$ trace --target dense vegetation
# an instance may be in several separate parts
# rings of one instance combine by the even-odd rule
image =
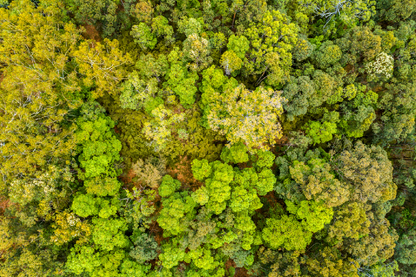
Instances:
[[[367,277],[416,276],[416,126],[416,0],[44,0],[0,0],[0,276],[86,276],[97,277],[240,276]]]

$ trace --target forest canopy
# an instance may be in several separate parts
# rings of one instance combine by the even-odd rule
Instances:
[[[170,277],[247,276],[287,277],[370,277],[416,276],[416,57],[416,0],[146,0],[0,0],[0,276]]]

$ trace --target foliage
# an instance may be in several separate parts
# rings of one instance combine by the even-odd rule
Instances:
[[[173,179],[170,175],[166,175],[162,178],[162,182],[159,188],[159,195],[162,197],[168,197],[173,194],[176,190],[180,188],[181,184],[178,180]]]
[[[207,115],[209,127],[225,135],[231,145],[240,142],[244,142],[250,150],[254,147],[268,149],[267,143],[273,145],[276,139],[281,138],[281,128],[278,121],[279,116],[282,112],[282,104],[283,100],[278,92],[260,87],[254,91],[250,91],[242,85],[240,85],[234,89],[229,89],[223,94],[213,93],[210,102]]]
[[[276,156],[271,152],[266,150],[260,150],[258,151],[257,152],[257,157],[256,166],[260,167],[260,168],[264,167],[269,168],[273,166],[275,159]]]
[[[115,124],[114,122],[103,114],[91,118],[79,118],[78,125],[78,129],[76,135],[77,141],[80,145],[79,150],[81,153],[78,159],[82,168],[84,168],[85,172],[80,173],[80,177],[84,179],[92,178],[104,174],[110,177],[114,177],[118,175],[115,169],[110,166],[121,158],[118,153],[121,149],[121,144],[114,134],[113,128]],[[91,103],[93,104],[86,104],[83,109],[87,112],[87,110],[92,108],[97,104]]]
[[[301,201],[299,206],[294,205],[292,202],[287,201],[286,203],[287,207],[287,211],[295,215],[301,221],[304,228],[309,231],[315,233],[320,230],[324,228],[325,225],[331,222],[333,216],[333,212],[332,208],[327,208],[321,203],[305,201]]]
[[[264,79],[263,74],[269,73],[266,80],[267,84],[276,86],[282,83],[288,78],[291,64],[291,52],[297,41],[297,26],[293,23],[288,23],[290,22],[286,15],[277,10],[272,10],[264,13],[259,21],[250,22],[250,27],[246,29],[244,33],[251,45],[249,52],[250,59],[256,59],[253,64],[247,63],[245,74],[253,74],[260,75],[258,82]]]
[[[307,263],[308,269],[312,276],[353,276],[357,277],[357,269],[359,268],[359,264],[354,260],[350,258],[342,259],[339,252],[335,249],[326,247],[324,249],[319,251],[319,259],[308,259]]]
[[[164,105],[162,104],[151,111],[152,120],[145,123],[144,127],[142,131],[145,135],[147,139],[152,140],[156,147],[157,150],[165,148],[172,134],[170,126],[176,123],[180,122],[184,120],[184,114],[175,114],[171,109],[166,109]]]
[[[268,218],[266,222],[266,227],[262,231],[262,237],[267,244],[273,249],[278,249],[282,247],[287,250],[301,250],[305,249],[312,239],[312,232],[303,229],[301,223],[295,219],[295,217],[291,215],[289,216],[283,215],[280,219]]]
[[[105,39],[103,44],[98,42],[83,41],[74,53],[74,57],[79,67],[79,72],[85,76],[82,80],[85,87],[94,88],[92,94],[94,98],[97,98],[104,95],[104,91],[113,94],[117,89],[117,84],[127,75],[124,66],[130,64],[131,60],[129,54],[123,54],[119,47],[119,42],[116,40],[111,40]]]
[[[155,259],[158,254],[159,247],[153,237],[145,233],[141,233],[143,234],[138,234],[134,242],[134,248],[132,245],[129,255],[140,264]]]
[[[0,276],[88,276],[92,277],[255,276],[415,276],[415,194],[416,43],[415,0],[273,0],[269,1],[181,0],[100,0],[96,1],[64,0],[0,0]]]
[[[185,231],[190,220],[193,216],[193,211],[196,205],[196,204],[192,197],[186,192],[176,192],[163,199],[162,202],[163,207],[157,220],[160,226],[160,227],[164,229],[164,236],[175,235]]]
[[[336,124],[331,122],[326,121],[321,124],[321,123],[316,121],[312,121],[307,125],[306,130],[307,134],[312,138],[314,143],[324,143],[329,141],[332,140],[333,136],[337,131],[336,128]]]
[[[5,186],[5,179],[8,183],[17,176],[26,176],[41,175],[37,170],[46,166],[53,163],[69,161],[76,144],[73,134],[76,128],[72,121],[65,123],[68,115],[82,104],[80,97],[82,93],[76,78],[76,72],[68,64],[71,58],[66,53],[73,53],[80,38],[80,34],[75,25],[63,22],[59,17],[58,8],[55,4],[36,9],[30,2],[25,1],[21,3],[13,2],[9,8],[21,12],[12,14],[7,10],[0,7],[1,29],[0,59],[2,76],[0,91],[1,95],[1,134],[0,138],[1,148],[1,188]],[[62,77],[60,72],[66,71],[68,73]],[[55,87],[62,88],[55,91]]]
[[[206,159],[200,160],[195,159],[195,160],[192,161],[192,171],[194,178],[198,180],[202,180],[207,177],[211,175],[212,168],[211,167]]]
[[[138,25],[134,25],[132,28],[131,34],[135,39],[135,43],[139,44],[141,48],[145,50],[148,48],[152,50],[155,46],[157,42],[157,38],[153,36],[152,31],[151,33],[151,28],[146,25],[146,24],[142,22]]]
[[[247,153],[248,149],[247,148],[244,144],[240,143],[232,145],[233,146],[227,147],[223,148],[223,149],[220,156],[223,161],[227,163],[243,163],[248,162],[249,158],[248,154]]]
[[[415,230],[412,229],[402,236],[398,242],[397,246],[396,247],[397,250],[396,255],[396,260],[401,263],[404,264],[412,264],[416,263],[414,252],[415,251],[413,237],[414,239]]]
[[[177,61],[176,60],[178,54],[175,50],[170,53],[169,58],[172,64],[169,70],[166,74],[166,83],[163,84],[167,89],[172,91],[179,96],[180,103],[185,107],[190,107],[190,105],[194,104],[195,100],[194,96],[197,90],[195,84],[199,77],[196,72],[189,72],[187,68]]]
[[[76,185],[76,179],[73,173],[73,156],[76,152],[76,140],[74,133],[77,127],[71,116],[82,103],[83,92],[77,79],[76,66],[72,61],[74,51],[81,38],[80,32],[74,24],[66,22],[62,19],[62,4],[50,0],[37,7],[30,1],[9,2],[4,6],[4,0],[0,7],[0,100],[0,197],[1,201],[0,222],[1,237],[0,250],[2,254],[0,270],[0,276],[45,276],[57,273],[62,275],[64,268],[64,259],[68,253],[65,244],[75,238],[88,234],[88,224],[81,223],[74,215],[67,215],[72,198],[72,187]]]
[[[118,29],[121,22],[117,17],[117,7],[118,3],[117,1],[109,0],[97,1],[99,2],[91,1],[66,0],[65,5],[69,12],[73,13],[74,19],[77,23],[82,24],[102,25],[102,31],[104,36],[109,36],[115,33]],[[131,1],[126,2],[130,3]]]
[[[144,161],[140,158],[132,167],[133,172],[140,182],[142,182],[148,186],[153,189],[157,188],[162,180],[163,175],[166,174],[166,163],[165,158],[161,157],[155,160],[156,159],[149,158]]]

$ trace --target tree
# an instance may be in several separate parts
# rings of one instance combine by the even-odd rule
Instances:
[[[273,249],[278,249],[282,247],[288,250],[301,250],[305,249],[307,245],[311,243],[312,239],[312,232],[303,229],[301,223],[295,219],[294,215],[283,215],[280,219],[270,218],[266,219],[266,227],[262,231],[262,237],[265,242]]]
[[[353,137],[362,137],[365,131],[367,131],[376,118],[375,110],[374,108],[377,102],[378,95],[372,91],[368,91],[366,94],[359,92],[354,99],[354,100],[348,103],[342,103],[341,108],[344,113],[344,115],[340,122],[339,126],[343,127],[348,136]]]
[[[154,12],[154,7],[151,2],[152,1],[138,1],[132,10],[132,14],[141,22],[150,23],[152,19]]]
[[[79,147],[80,156],[78,157],[81,167],[85,169],[85,172],[80,173],[80,178],[85,179],[93,178],[104,174],[110,177],[117,177],[117,172],[112,164],[120,159],[119,151],[121,150],[121,143],[115,136],[113,128],[116,123],[102,113],[91,118],[87,115],[78,119],[78,129],[76,133],[76,136]],[[83,107],[84,113],[87,113],[89,109],[100,111],[98,103],[94,102],[90,103],[86,103]]]
[[[139,110],[144,108],[149,115],[157,102],[158,106],[163,103],[163,100],[160,96],[160,88],[159,86],[161,82],[160,78],[165,75],[165,72],[168,68],[167,60],[166,56],[162,54],[156,57],[150,53],[146,55],[141,55],[136,63],[136,70],[129,74],[127,80],[122,83],[120,90],[121,92],[120,97],[121,107],[125,109]]]
[[[278,177],[278,181],[274,189],[278,194],[282,195],[285,199],[298,203],[303,200],[308,200],[323,201],[327,207],[335,207],[341,205],[350,199],[350,189],[348,185],[338,179],[332,170],[331,165],[324,153],[318,150],[298,153],[291,153],[286,157],[279,157],[275,160],[280,172]]]
[[[103,0],[96,2],[92,1],[66,0],[65,2],[67,10],[74,14],[75,21],[79,24],[88,24],[97,25],[97,23],[101,23],[103,32],[105,36],[110,36],[116,32],[118,26],[117,13],[117,2],[112,0]]]
[[[211,175],[212,169],[212,167],[211,167],[206,159],[200,160],[196,159],[192,161],[192,171],[194,178],[201,181],[207,177]]]
[[[175,62],[171,65],[170,69],[166,75],[166,81],[164,85],[167,89],[172,90],[175,94],[179,96],[179,100],[183,106],[189,108],[193,103],[194,105],[195,100],[194,96],[197,91],[195,84],[199,77],[196,72],[189,72],[186,67],[182,66],[179,62]]]
[[[145,135],[147,139],[152,140],[152,144],[155,144],[156,153],[161,150],[167,146],[167,143],[171,137],[172,133],[171,130],[175,123],[178,123],[184,120],[184,114],[175,114],[172,110],[168,109],[162,104],[161,104],[151,111],[151,117],[150,121],[144,123],[144,127],[142,131]]]
[[[379,147],[374,146],[368,147],[359,141],[355,145],[354,147],[340,153],[336,160],[336,164],[340,168],[339,172],[348,183],[354,188],[349,200],[353,200],[365,203],[366,202],[374,203],[380,201],[385,202],[395,198],[397,187],[392,180],[392,174],[393,168],[384,150]]]
[[[92,240],[101,250],[111,251],[116,248],[125,248],[129,246],[130,242],[123,232],[127,230],[126,222],[122,219],[93,218],[92,222],[94,225],[92,235]]]
[[[351,64],[358,65],[362,62],[367,62],[371,61],[382,51],[381,46],[381,36],[374,34],[368,26],[363,26],[361,27],[355,27],[347,34],[343,38],[339,39],[336,43],[345,54],[346,62],[349,62]]]
[[[137,176],[138,180],[153,189],[158,188],[161,182],[163,177],[166,173],[166,161],[164,157],[160,157],[159,159],[155,159],[149,158],[144,161],[140,158],[134,165],[133,163],[132,169],[135,175]]]
[[[61,258],[67,255],[66,247],[60,247],[74,238],[88,234],[88,224],[78,224],[56,227],[60,217],[66,217],[65,213],[70,205],[72,187],[75,181],[71,168],[75,164],[71,160],[76,151],[76,142],[74,134],[76,127],[73,118],[73,113],[82,103],[83,93],[76,76],[76,71],[73,61],[73,51],[81,39],[79,31],[74,24],[64,23],[61,3],[49,0],[37,6],[29,1],[12,1],[0,5],[0,127],[0,187],[2,203],[1,214],[1,240],[0,250],[2,254],[0,276],[28,276],[64,274],[64,262]]]
[[[74,200],[72,204],[72,208],[76,214],[82,217],[88,217],[92,215],[97,215],[99,211],[99,205],[96,200],[92,195],[88,194],[81,194],[74,198]]]
[[[151,235],[144,233],[139,234],[134,237],[136,237],[134,241],[133,242],[134,246],[131,246],[131,251],[130,249],[129,255],[140,264],[142,264],[151,260],[152,260],[157,257],[160,248],[157,243]]]
[[[271,151],[265,150],[258,150],[256,154],[257,154],[256,166],[260,168],[269,168],[273,166],[276,157]]]
[[[381,75],[383,77],[388,78],[392,77],[394,62],[394,58],[386,53],[382,52],[378,54],[373,62],[369,62],[366,66],[366,67],[368,74],[372,75],[373,78]]]
[[[308,135],[312,138],[314,143],[323,143],[332,140],[333,136],[337,131],[336,125],[335,123],[326,121],[321,124],[320,122],[316,121],[310,121],[306,126],[306,131]]]
[[[186,255],[186,253],[181,249],[177,246],[177,242],[175,241],[174,241],[169,243],[165,243],[162,247],[163,251],[164,252],[159,255],[160,262],[161,260],[162,265],[168,269],[170,269],[175,266],[177,266],[179,262],[184,260]]]
[[[413,130],[414,126],[414,114],[416,113],[416,109],[413,102],[409,100],[415,95],[416,91],[413,83],[401,83],[396,85],[390,84],[386,84],[386,90],[379,96],[379,100],[376,107],[384,111],[381,117],[377,119],[373,126],[373,129],[377,136],[374,140],[378,141],[383,140],[391,141],[396,139],[401,140],[405,139]]]
[[[253,64],[245,63],[246,71],[243,75],[257,75],[257,85],[267,77],[267,84],[274,86],[284,83],[288,79],[292,56],[291,52],[296,44],[297,40],[297,28],[294,23],[290,23],[286,15],[277,10],[272,10],[264,13],[260,19],[250,23],[250,27],[245,30],[244,35],[248,38],[251,48],[249,51],[249,59],[256,59]],[[273,65],[272,61],[278,63]]]
[[[366,236],[370,233],[369,228],[371,223],[367,217],[366,213],[370,206],[360,203],[352,202],[343,205],[336,210],[334,214],[334,222],[329,226],[328,235],[326,239],[329,243],[334,244],[341,244],[344,239],[352,239],[357,240],[361,237]]]
[[[176,190],[180,188],[181,184],[178,180],[173,179],[170,175],[166,175],[162,178],[162,182],[158,190],[159,190],[159,195],[162,197],[168,197],[173,194]]]
[[[164,229],[164,237],[168,237],[173,235],[177,235],[187,230],[190,220],[192,220],[194,216],[194,209],[196,206],[195,202],[188,192],[177,192],[164,199],[163,197],[162,203],[163,207],[157,219],[157,221],[162,229]]]
[[[231,35],[229,38],[228,42],[227,47],[229,50],[234,52],[240,59],[244,59],[246,54],[250,47],[250,43],[248,39],[244,36],[239,36]]]
[[[224,70],[226,75],[228,76],[233,75],[231,76],[236,76],[242,66],[242,61],[237,55],[234,51],[230,50],[227,51],[222,54],[221,58],[220,62]]]
[[[387,21],[391,21],[395,22],[398,21],[402,21],[410,17],[414,13],[416,9],[415,2],[413,1],[401,1],[392,0],[388,1],[383,1],[377,4],[379,11],[380,17],[384,19],[384,17]]]
[[[244,163],[249,161],[249,157],[247,153],[248,149],[244,144],[240,143],[232,145],[228,148],[229,147],[224,147],[222,150],[221,154],[221,158],[224,162],[229,163]]]
[[[279,117],[283,111],[282,106],[283,99],[278,92],[260,87],[254,91],[249,91],[244,85],[240,85],[234,89],[227,90],[224,94],[213,93],[209,106],[207,115],[209,127],[215,131],[225,135],[231,145],[240,142],[244,142],[250,150],[256,147],[264,149],[269,149],[267,144],[274,145],[276,139],[281,138],[281,128],[278,121]]]
[[[403,264],[414,264],[416,263],[415,254],[415,241],[414,243],[415,230],[413,229],[402,235],[402,236],[399,240],[396,247],[395,252],[395,259],[399,262]]]
[[[257,196],[257,191],[253,189],[248,190],[241,186],[236,186],[238,187],[234,187],[231,194],[230,207],[233,212],[240,212],[246,210],[256,210],[262,207],[260,200]]]
[[[187,65],[192,71],[196,71],[198,72],[203,70],[209,66],[213,61],[210,55],[210,47],[209,43],[207,39],[198,35],[194,33],[195,34],[190,34],[184,42],[183,50],[185,54],[184,58],[187,63]]]
[[[132,28],[131,34],[135,39],[135,43],[139,44],[142,49],[145,50],[150,49],[150,50],[154,49],[155,46],[157,42],[157,38],[153,35],[151,28],[144,23],[142,22],[138,24],[140,25],[134,25]]]
[[[394,252],[395,242],[398,238],[397,234],[394,230],[389,230],[390,223],[384,218],[380,221],[375,220],[370,228],[370,232],[368,236],[363,236],[358,240],[350,241],[344,244],[344,248],[347,252],[351,254],[354,259],[360,263],[360,265],[371,266],[383,261],[384,261],[393,256]]]
[[[323,229],[325,225],[330,223],[334,214],[332,208],[328,208],[321,202],[305,201],[301,201],[299,205],[296,205],[290,201],[286,201],[287,211],[295,215],[296,215],[297,219],[301,220],[302,226],[308,231],[315,233]]]
[[[70,254],[66,265],[69,272],[78,275],[85,273],[95,277],[102,276],[130,276],[145,277],[151,266],[142,265],[128,259],[123,251],[119,249],[109,252],[103,252],[97,251],[93,246],[83,246],[77,245],[72,250]]]
[[[357,270],[359,266],[358,262],[350,258],[342,258],[341,254],[338,250],[333,248],[326,247],[317,253],[318,258],[313,259],[309,258],[307,261],[307,265],[308,273],[312,276],[323,276],[327,277],[332,276],[355,277],[358,277]]]
[[[205,185],[209,196],[209,200],[207,204],[207,208],[212,211],[216,214],[220,214],[226,207],[226,201],[230,199],[230,195],[231,189],[230,184],[234,177],[234,173],[230,165],[224,164],[218,161],[216,161],[211,164],[212,168],[212,173],[210,177],[212,177],[205,180]]]
[[[256,188],[259,195],[264,196],[269,192],[272,191],[276,182],[276,178],[272,170],[267,168],[263,168],[258,174],[258,182],[255,187]]]
[[[128,53],[124,54],[119,48],[119,42],[116,40],[111,40],[105,39],[103,43],[88,41],[83,41],[74,53],[75,60],[79,67],[79,71],[83,76],[82,80],[84,85],[89,88],[93,88],[92,97],[97,98],[103,96],[105,92],[113,95],[117,90],[117,85],[127,76],[124,66],[128,65],[132,62]]]
[[[90,194],[94,194],[98,196],[104,197],[105,196],[113,196],[117,194],[122,185],[122,184],[116,177],[112,177],[96,176],[97,177],[86,179],[88,180],[84,180],[84,185],[86,188],[86,192]]]
[[[309,106],[313,105],[311,98],[316,92],[316,88],[314,83],[309,76],[301,76],[297,78],[291,77],[288,84],[283,88],[282,96],[288,101],[283,104],[284,109],[287,113],[287,119],[292,122],[296,116],[301,116],[307,113]]]
[[[169,23],[168,19],[161,15],[157,15],[153,20],[152,25],[152,29],[155,34],[159,39],[163,38],[168,45],[174,42],[175,38],[174,40],[173,34],[174,34],[173,28]]]
[[[336,45],[331,41],[324,41],[326,42],[322,43],[317,51],[314,52],[313,57],[314,60],[319,68],[325,69],[334,64],[340,60],[342,55],[342,52],[338,45]]]

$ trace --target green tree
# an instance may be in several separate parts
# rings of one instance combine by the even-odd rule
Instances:
[[[150,49],[150,50],[154,49],[155,46],[157,42],[157,38],[153,35],[151,28],[144,23],[142,22],[138,24],[140,25],[135,25],[132,27],[131,34],[134,39],[135,43],[139,44],[140,47],[144,50]]]
[[[168,197],[173,194],[176,190],[180,188],[181,184],[178,180],[173,179],[170,175],[166,175],[162,178],[162,182],[158,190],[161,197]]]
[[[249,51],[249,59],[255,59],[255,63],[245,63],[246,70],[245,75],[254,74],[257,76],[257,84],[267,77],[267,84],[277,86],[283,83],[288,79],[291,65],[292,65],[292,51],[297,41],[297,26],[289,21],[286,15],[277,10],[272,10],[264,13],[261,18],[250,23],[250,27],[245,30],[244,35],[248,38],[251,47]]]
[[[239,143],[233,145],[229,147],[224,147],[222,150],[221,154],[221,158],[224,162],[229,163],[244,163],[249,161],[249,157],[247,153],[248,149],[243,143]]]
[[[158,251],[160,248],[154,238],[150,235],[145,233],[142,233],[135,236],[136,237],[134,241],[133,242],[134,246],[131,246],[131,251],[130,249],[129,255],[140,264],[142,264],[151,260],[155,259],[158,255]]]
[[[262,231],[262,237],[265,242],[273,249],[278,249],[282,247],[288,250],[302,250],[306,248],[310,244],[312,240],[312,232],[303,229],[301,223],[297,221],[295,217],[291,215],[290,216],[284,215],[280,219],[270,218],[267,219],[265,228]]]
[[[205,178],[211,175],[212,169],[207,160],[206,159],[200,160],[196,159],[192,161],[192,172],[195,179],[203,181],[202,180]]]
[[[102,112],[99,107],[98,103],[91,102],[93,103],[87,103],[83,106],[83,110],[86,116],[79,118],[77,123],[78,127],[76,134],[77,141],[79,145],[80,156],[78,157],[81,167],[85,169],[85,173],[80,171],[80,178],[84,179],[93,178],[103,174],[112,177],[117,177],[117,172],[113,164],[120,159],[119,151],[121,150],[121,142],[116,137],[113,129],[115,125],[114,121],[113,121],[102,113],[97,115],[88,115],[87,113],[95,109]]]
[[[167,198],[163,198],[162,203],[163,207],[157,219],[157,221],[162,229],[164,229],[164,236],[167,237],[173,235],[177,235],[187,230],[187,227],[190,223],[194,216],[194,209],[197,205],[193,199],[188,192],[184,191],[185,192],[177,192],[171,195]]]
[[[172,63],[170,68],[166,75],[166,79],[167,81],[163,84],[166,88],[172,91],[179,96],[179,99],[182,105],[186,107],[190,107],[195,101],[194,95],[197,91],[196,82],[199,78],[198,74],[195,72],[189,72],[187,68],[175,60],[171,60]],[[170,54],[173,59],[177,53],[173,51]]]
[[[322,123],[321,123],[317,121],[310,121],[306,126],[306,131],[308,135],[312,138],[314,143],[324,143],[329,141],[333,139],[333,134],[337,133],[337,127],[335,123],[326,121]]]
[[[289,201],[286,201],[287,211],[295,215],[301,222],[304,228],[308,231],[315,233],[323,229],[325,225],[330,223],[334,214],[332,208],[327,208],[321,203],[309,201],[301,201],[299,205],[297,206],[293,203]]]

